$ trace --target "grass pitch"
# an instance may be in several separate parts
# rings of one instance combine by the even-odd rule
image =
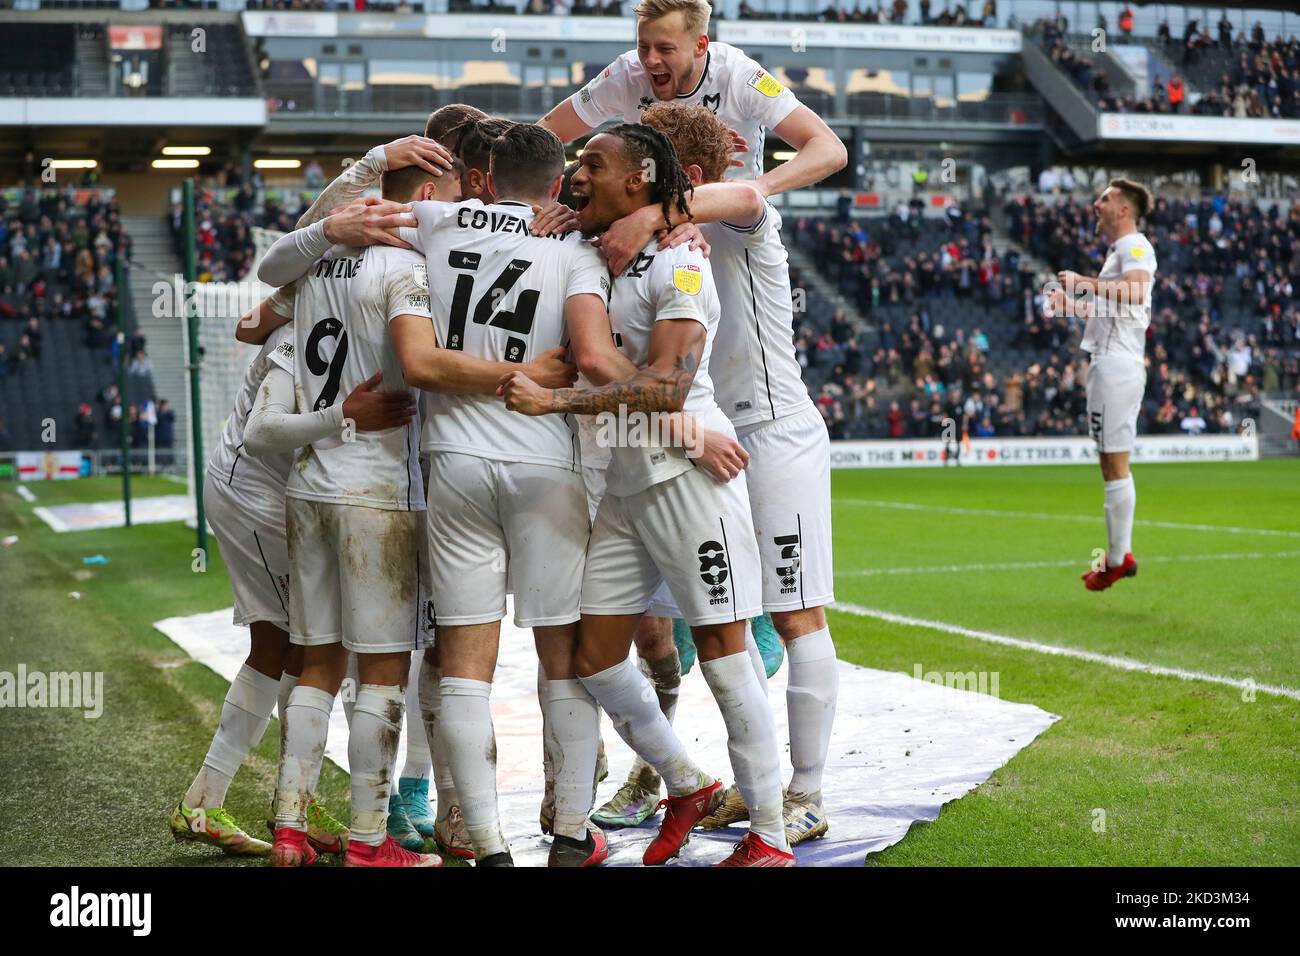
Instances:
[[[887,670],[996,673],[1002,698],[1032,703],[1064,717],[988,780],[895,846],[868,859],[868,865],[1300,864],[1300,700],[1281,695],[1134,671],[872,616],[880,613],[1281,688],[1300,689],[1300,460],[1248,463],[1147,465],[1136,470],[1139,515],[1133,542],[1141,573],[1100,595],[1087,592],[1078,579],[1105,538],[1097,470],[1080,466],[931,470],[838,471],[834,474],[837,598],[860,613],[833,612],[831,627],[842,658]],[[231,865],[233,861],[202,848],[173,845],[165,821],[205,754],[227,685],[151,628],[161,618],[229,607],[229,588],[214,540],[205,573],[192,571],[194,532],[179,523],[57,535],[31,514],[36,505],[115,498],[118,482],[92,479],[32,484],[33,504],[0,487],[0,536],[16,534],[19,542],[0,550],[0,669],[104,671],[104,716],[86,721],[78,710],[0,710],[0,864]],[[272,729],[233,784],[227,806],[259,836],[273,784],[278,734]],[[325,804],[346,820],[347,776],[327,763],[320,786]],[[135,494],[176,494],[174,482],[136,479]],[[84,566],[82,556],[107,555],[107,565]]]

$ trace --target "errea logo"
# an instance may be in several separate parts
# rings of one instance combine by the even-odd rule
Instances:
[[[51,898],[50,926],[65,928],[92,927],[130,927],[134,936],[148,936],[151,931],[151,893],[81,893],[78,886],[73,885],[69,893],[56,893]]]

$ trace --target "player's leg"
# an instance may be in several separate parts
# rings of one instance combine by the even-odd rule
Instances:
[[[203,762],[184,797],[173,810],[169,825],[175,840],[201,842],[235,855],[268,855],[272,846],[247,834],[224,808],[227,791],[236,773],[263,736],[284,683],[282,677],[288,645],[288,558],[283,529],[270,520],[259,520],[214,483],[208,483],[204,496],[229,574],[235,601],[235,623],[249,625],[250,652],[231,684],[223,702],[219,724]]]
[[[726,865],[793,865],[783,827],[779,753],[774,722],[764,683],[746,646],[746,621],[760,613],[762,604],[761,567],[743,474],[723,485],[696,469],[654,486],[633,497],[629,504],[636,526],[691,629],[704,676],[721,711],[728,734],[728,748],[737,783],[750,812],[751,830]],[[661,837],[683,809],[670,800]],[[721,793],[706,800],[705,812],[693,817],[695,823],[713,809]]]
[[[404,714],[411,653],[418,644],[421,625],[418,566],[423,518],[422,513],[340,505],[335,510],[342,569],[341,586],[344,644],[356,656],[358,679],[348,750],[351,785],[351,825],[345,865],[373,867],[425,867],[441,865],[441,857],[416,853],[402,847],[388,832],[388,816]]]
[[[1122,578],[1136,576],[1137,563],[1132,554],[1132,532],[1136,503],[1136,490],[1129,466],[1130,454],[1135,440],[1137,417],[1145,385],[1145,371],[1139,363],[1103,356],[1095,359],[1089,368],[1086,386],[1089,427],[1097,446],[1104,487],[1104,513],[1107,530],[1107,546],[1104,558],[1082,576],[1088,590],[1105,590]]]
[[[410,672],[405,691],[405,714],[406,752],[404,764],[398,779],[398,787],[390,798],[389,819],[390,834],[394,829],[394,819],[399,820],[404,830],[408,829],[420,838],[421,847],[424,838],[433,836],[434,817],[428,800],[429,780],[432,768],[432,756],[422,717],[419,701],[419,676],[425,650],[420,648],[411,654]],[[405,834],[392,833],[399,842],[404,842]],[[421,848],[404,843],[410,849]]]
[[[671,723],[675,713],[681,681],[681,665],[673,635],[673,617],[650,614],[641,617],[634,638],[639,669],[653,686],[659,706],[667,720]],[[655,769],[638,756],[635,760],[624,783],[613,797],[592,814],[592,820],[603,827],[624,827],[637,826],[656,813],[662,789],[662,780]]]
[[[448,757],[447,745],[441,719],[441,686],[442,673],[437,642],[426,650],[418,677],[418,694],[422,717],[433,761],[433,775],[437,801],[437,808],[434,823],[434,839],[441,851],[459,858],[472,860],[474,856],[473,846],[466,828]]]

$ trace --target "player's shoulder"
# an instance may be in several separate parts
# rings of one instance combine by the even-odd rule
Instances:
[[[410,249],[382,244],[378,244],[368,248],[366,256],[370,263],[387,271],[398,270],[404,270],[415,265],[425,266],[426,259],[423,253]]]
[[[263,345],[259,358],[276,364],[291,371],[294,365],[295,349],[295,323],[290,322],[275,330]]]
[[[719,42],[710,44],[709,48],[714,57],[710,64],[710,69],[716,69],[722,82],[765,99],[775,99],[785,90],[778,79],[742,50],[729,44]]]
[[[1140,261],[1146,259],[1154,261],[1155,255],[1154,247],[1144,234],[1140,232],[1135,232],[1118,239],[1114,245],[1115,250],[1122,255],[1128,256]]]

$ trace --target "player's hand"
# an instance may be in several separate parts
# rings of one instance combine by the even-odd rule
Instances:
[[[498,385],[497,394],[504,398],[507,409],[531,416],[539,416],[548,413],[551,409],[552,391],[540,386],[521,371],[514,371],[507,374]]]
[[[447,149],[435,140],[420,135],[410,135],[390,142],[383,147],[388,170],[395,170],[411,166],[417,166],[437,177],[454,168],[453,158]]]
[[[736,440],[721,432],[698,428],[698,435],[694,447],[687,450],[698,464],[704,468],[709,475],[720,482],[727,482],[738,476],[747,465],[749,460],[749,454]]]
[[[655,206],[645,208],[616,221],[592,244],[600,249],[613,276],[621,275],[634,258],[655,236],[656,222],[661,223],[659,208]],[[646,209],[652,218],[647,222]]]
[[[1047,294],[1044,306],[1044,315],[1048,318],[1065,315],[1067,298],[1063,289],[1054,289]]]
[[[409,204],[399,203],[374,197],[366,197],[361,200],[339,208],[330,213],[324,220],[325,236],[333,243],[340,243],[350,246],[364,246],[383,244],[409,249],[410,245],[396,236],[393,232],[402,227],[416,227],[418,223]]]
[[[744,154],[748,152],[749,148],[747,140],[740,134],[735,129],[730,130],[733,144],[732,149],[733,154]],[[741,168],[745,166],[744,160],[734,157],[729,162],[729,166]]]
[[[1086,278],[1077,272],[1065,270],[1057,273],[1057,279],[1062,288],[1068,292],[1076,292],[1084,290],[1082,281]]]
[[[572,386],[577,380],[577,367],[568,360],[566,348],[556,347],[544,352],[523,366],[523,370],[528,377],[543,388],[563,388]]]
[[[579,229],[579,219],[576,212],[563,204],[557,202],[544,210],[538,206],[533,206],[534,217],[530,230],[533,235],[543,237],[554,235],[561,235]]]
[[[663,250],[671,249],[686,243],[692,251],[699,250],[706,257],[710,255],[711,248],[696,223],[681,223],[671,231],[663,229],[657,233],[659,240],[658,249]]]
[[[382,370],[354,389],[343,402],[343,413],[345,421],[350,419],[357,431],[379,431],[403,426],[411,421],[416,413],[416,405],[407,391],[384,392],[376,391],[383,378]]]

